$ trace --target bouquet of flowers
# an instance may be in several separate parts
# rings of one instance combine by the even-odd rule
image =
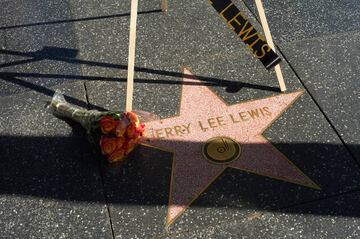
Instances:
[[[81,124],[86,130],[91,137],[92,141],[96,142],[100,145],[101,153],[108,159],[106,160],[110,163],[122,162],[125,158],[141,141],[144,135],[145,125],[139,121],[137,114],[133,112],[124,112],[110,111],[102,112],[95,110],[88,110],[74,106],[68,103],[60,92],[56,91],[49,106],[57,116],[68,118]]]

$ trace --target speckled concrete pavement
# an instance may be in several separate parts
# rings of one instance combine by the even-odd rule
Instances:
[[[0,202],[0,238],[360,238],[360,228],[360,133],[360,86],[358,82],[360,58],[360,6],[356,0],[306,0],[302,1],[278,0],[263,1],[275,42],[283,58],[282,67],[289,93],[303,90],[304,94],[261,134],[270,144],[317,187],[303,186],[258,173],[255,162],[253,171],[228,167],[205,187],[170,223],[166,221],[170,206],[171,199],[172,181],[179,179],[174,170],[174,157],[172,153],[141,145],[121,169],[107,166],[87,142],[83,130],[78,125],[55,118],[45,107],[56,89],[62,90],[71,102],[84,107],[104,109],[124,109],[130,1],[69,0],[65,1],[17,0],[0,0]],[[134,108],[151,112],[164,118],[175,117],[180,113],[184,66],[229,106],[269,97],[280,94],[274,72],[269,72],[255,59],[216,13],[207,1],[169,0],[169,13],[159,12],[159,0],[139,0],[139,6],[134,103]],[[234,0],[235,4],[243,11],[257,29],[261,29],[252,0]],[[214,117],[210,111],[201,121],[215,127],[224,124],[221,117]],[[203,143],[196,142],[195,138],[174,142],[186,148],[204,148]],[[177,195],[193,190],[197,181],[184,177],[186,188],[177,188]],[[185,133],[173,127],[156,130],[158,137]],[[252,118],[239,108],[239,119],[231,118],[235,122]],[[272,114],[270,104],[255,112]],[[199,167],[190,160],[189,172]],[[268,165],[277,174],[280,168]],[[261,146],[259,140],[248,147]],[[195,113],[189,115],[189,120],[195,119]],[[253,157],[254,162],[265,153]]]

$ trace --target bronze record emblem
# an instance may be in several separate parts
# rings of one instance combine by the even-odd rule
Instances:
[[[219,164],[226,164],[231,162],[235,160],[240,156],[241,152],[241,148],[239,144],[234,140],[228,137],[221,136],[219,137],[215,137],[210,139],[204,144],[203,149],[203,153],[204,157],[214,163]]]

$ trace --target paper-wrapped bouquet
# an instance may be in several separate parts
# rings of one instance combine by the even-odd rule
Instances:
[[[133,112],[124,112],[110,111],[102,112],[95,110],[88,110],[74,106],[68,103],[60,92],[56,91],[49,106],[57,116],[68,118],[80,123],[91,137],[93,141],[99,145],[101,152],[106,158],[109,163],[122,162],[125,158],[141,141],[144,135],[145,125],[139,121],[137,114]]]

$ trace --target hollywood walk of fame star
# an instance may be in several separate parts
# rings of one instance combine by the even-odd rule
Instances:
[[[232,105],[228,105],[206,86],[202,85],[200,81],[184,78],[180,106],[179,115],[171,118],[147,122],[148,138],[147,145],[153,147],[172,152],[174,156],[173,161],[170,194],[166,223],[167,227],[172,224],[209,185],[229,167],[317,189],[320,189],[314,182],[305,175],[268,141],[262,134],[276,119],[302,95],[302,91],[295,92]],[[191,75],[190,70],[184,69],[184,75]]]

